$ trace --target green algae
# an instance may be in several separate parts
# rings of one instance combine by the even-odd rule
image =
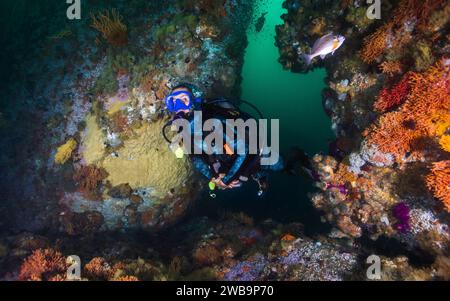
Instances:
[[[100,76],[99,76],[90,92],[96,95],[101,93],[112,94],[116,91],[118,90],[118,85],[116,75],[116,73],[114,69],[114,65],[112,59],[108,59],[106,64]]]
[[[176,32],[176,25],[172,23],[167,24],[167,25],[159,27],[155,33],[155,36],[157,40],[162,40],[166,38],[168,36]]]

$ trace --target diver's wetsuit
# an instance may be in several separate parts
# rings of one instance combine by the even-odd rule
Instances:
[[[226,175],[222,178],[222,182],[227,185],[236,180],[245,180],[261,169],[260,162],[260,158],[259,154],[249,154],[249,148],[246,141],[249,141],[247,132],[244,141],[236,141],[236,129],[234,129],[235,137],[231,138],[227,145],[228,153],[223,150],[221,155],[216,151],[210,155],[204,153],[200,155],[191,155],[192,162],[197,169],[208,179],[217,178],[221,173]],[[226,133],[226,120],[229,119],[235,120],[240,119],[246,120],[253,117],[239,110],[230,102],[224,100],[216,100],[212,101],[205,101],[201,107],[203,121],[212,118],[221,120],[224,131],[224,138]],[[195,116],[193,113],[190,121],[192,134],[196,134],[203,138],[209,134],[202,131],[201,133],[195,133],[195,129],[194,124],[195,120]],[[245,149],[244,154],[237,154],[238,147]],[[204,149],[203,145],[196,145],[200,149]],[[203,144],[203,139],[200,140]]]
[[[203,131],[203,125],[202,121],[211,119],[220,120],[224,133],[223,137],[226,137],[227,131],[227,125],[226,120],[230,120],[235,121],[239,119],[246,121],[252,118],[250,115],[238,109],[238,107],[228,100],[223,99],[208,101],[198,98],[194,98],[191,85],[183,84],[174,88],[172,93],[165,98],[165,102],[168,110],[176,114],[171,122],[167,123],[163,128],[163,136],[170,143],[172,142],[165,136],[165,129],[175,120],[181,118],[190,121],[190,130],[194,143],[189,153],[194,166],[209,180],[216,179],[220,179],[225,185],[229,185],[235,181],[246,182],[250,177],[258,182],[260,189],[257,195],[261,195],[267,186],[265,182],[266,174],[266,170],[279,171],[283,168],[283,163],[281,159],[277,164],[270,166],[261,166],[261,155],[259,151],[257,154],[250,154],[248,145],[246,142],[251,140],[249,130],[246,126],[244,136],[240,141],[236,141],[237,133],[237,129],[233,128],[233,137],[225,140],[224,150],[217,149],[213,149],[206,152],[208,145],[204,144],[204,140],[210,133]],[[252,107],[263,118],[258,109],[249,103],[243,102]],[[195,154],[195,150],[201,150],[200,154]],[[202,120],[194,120],[200,116]],[[217,147],[223,146],[221,142]],[[203,114],[195,114],[200,111]],[[259,135],[255,138],[259,140]],[[260,145],[259,141],[255,142]],[[194,139],[197,137],[202,139]]]

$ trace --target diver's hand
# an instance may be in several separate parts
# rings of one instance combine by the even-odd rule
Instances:
[[[215,182],[216,187],[218,187],[220,189],[224,190],[228,188],[228,187],[229,186],[224,183],[223,182],[220,178],[216,179],[214,178],[211,180],[214,184]]]
[[[233,189],[231,188],[236,188],[241,186],[241,182],[238,180],[236,180],[234,181],[228,185],[228,188]]]
[[[224,184],[222,180],[224,176],[223,174],[220,174],[218,178],[214,178],[214,176],[211,180],[211,182],[213,182],[216,186],[217,187],[222,190],[227,189],[227,185],[225,183]]]
[[[239,182],[241,181],[237,180],[234,181],[228,185],[225,184],[222,179],[225,177],[225,174],[221,174],[218,178],[214,178],[210,180],[214,183],[215,183],[218,188],[222,190],[231,189],[238,187],[242,184]]]

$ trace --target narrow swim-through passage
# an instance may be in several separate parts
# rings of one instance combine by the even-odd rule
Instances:
[[[248,30],[248,46],[246,50],[242,75],[242,99],[255,104],[262,112],[265,118],[280,120],[280,141],[281,153],[287,154],[292,147],[299,147],[311,155],[320,152],[327,152],[329,143],[333,135],[331,131],[331,122],[324,112],[321,101],[321,91],[325,86],[324,79],[326,75],[325,70],[316,70],[307,74],[296,74],[283,69],[278,60],[278,50],[275,44],[275,27],[283,22],[280,17],[285,11],[282,7],[282,0],[266,0],[257,2],[254,15],[254,24],[265,12],[265,23],[261,31],[257,31],[254,25],[250,26]],[[314,189],[311,182],[307,179],[300,176],[290,176],[285,174],[277,173],[270,176],[268,193],[262,198],[256,197],[256,188],[249,185],[235,191],[227,191],[219,194],[218,199],[227,207],[232,207],[236,210],[243,210],[257,218],[272,218],[282,221],[302,221],[305,225],[306,231],[316,232],[320,226],[319,219],[309,202],[307,193]]]

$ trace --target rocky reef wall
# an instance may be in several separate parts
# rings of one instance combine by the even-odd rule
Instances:
[[[419,252],[424,251],[439,258],[449,256],[449,198],[450,192],[448,135],[450,130],[449,26],[450,16],[450,4],[446,1],[435,0],[419,1],[414,0],[392,1],[382,1],[382,16],[380,20],[366,18],[368,6],[364,1],[308,1],[286,0],[283,5],[288,11],[282,17],[285,23],[277,28],[277,43],[280,53],[280,64],[294,72],[306,72],[318,66],[324,66],[328,72],[327,87],[323,92],[323,107],[332,120],[336,139],[330,148],[330,155],[317,155],[312,159],[316,174],[316,184],[320,192],[311,195],[311,201],[323,214],[323,218],[336,227],[331,236],[353,240],[368,237],[374,240],[387,237],[400,241],[410,249]],[[311,47],[318,38],[329,33],[340,34],[346,37],[344,45],[333,54],[324,59],[316,58],[311,66],[306,65],[301,54],[311,53]]]
[[[159,133],[168,117],[161,104],[164,95],[180,81],[192,81],[208,97],[239,97],[239,75],[246,43],[245,30],[251,19],[251,1],[214,0],[186,1],[83,1],[86,14],[79,23],[68,23],[60,13],[66,10],[60,1],[20,1],[2,1],[2,59],[0,122],[0,187],[2,198],[0,209],[0,280],[66,280],[67,255],[78,254],[82,261],[82,279],[127,281],[148,280],[366,280],[366,257],[376,251],[382,262],[382,280],[428,280],[449,278],[448,153],[448,69],[449,5],[443,1],[383,1],[383,20],[372,21],[365,18],[365,1],[285,1],[284,24],[276,28],[281,65],[295,72],[306,72],[319,65],[328,71],[327,88],[323,93],[324,108],[331,118],[336,137],[328,155],[316,155],[312,160],[318,192],[310,196],[312,203],[335,229],[327,236],[308,237],[302,223],[280,224],[272,220],[256,221],[242,213],[222,212],[216,208],[214,217],[198,217],[176,224],[193,203],[201,187],[192,168],[186,160],[175,160]],[[299,57],[308,52],[315,39],[331,31],[345,35],[348,40],[332,59],[317,60],[308,68]]]
[[[2,3],[6,11],[20,20],[14,22],[14,17],[6,16],[2,21],[6,23],[2,40],[7,45],[2,60],[2,83],[6,88],[2,90],[0,115],[2,140],[1,177],[3,228],[8,231],[23,229],[34,231],[62,231],[74,235],[106,230],[143,229],[158,230],[179,220],[193,203],[200,189],[197,177],[187,159],[176,159],[161,135],[162,126],[168,119],[162,101],[171,88],[182,82],[189,82],[197,87],[196,96],[211,97],[223,96],[237,99],[239,95],[240,72],[246,41],[245,30],[251,18],[252,1],[215,0],[211,1],[134,1],[83,1],[81,20],[70,21],[65,18],[67,6],[59,0],[43,3],[20,1]]]

